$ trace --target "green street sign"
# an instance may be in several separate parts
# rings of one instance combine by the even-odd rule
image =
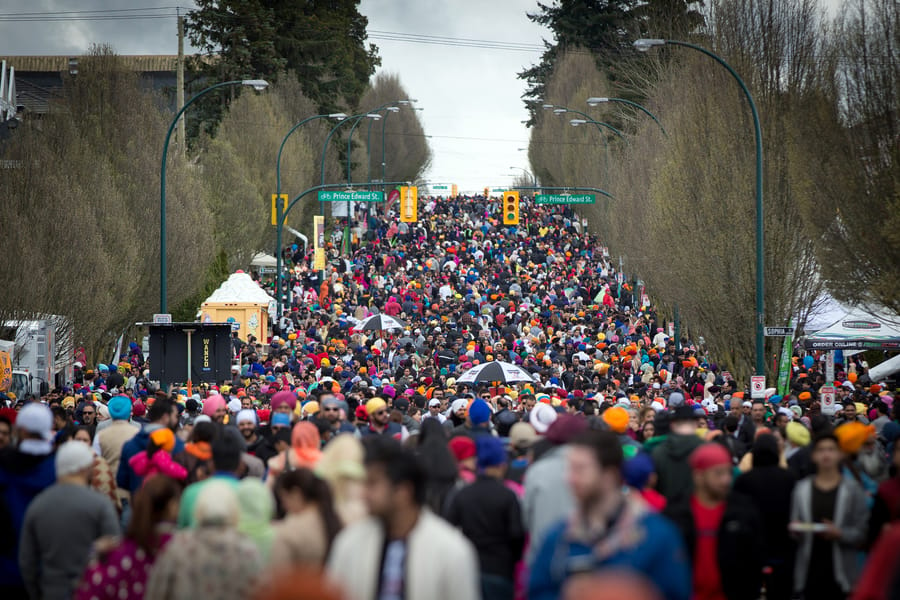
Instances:
[[[595,203],[595,195],[591,194],[537,194],[535,197],[535,204],[591,204]]]
[[[500,187],[502,188],[493,188],[492,187],[491,192],[501,192],[507,191],[508,188],[504,188]]]
[[[435,185],[431,187],[434,190],[449,190],[451,186],[447,185]]]
[[[383,192],[377,191],[318,191],[318,200],[321,202],[345,202],[349,201],[360,202],[382,202],[384,198]]]

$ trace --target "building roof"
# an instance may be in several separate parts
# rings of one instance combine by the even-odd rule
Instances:
[[[70,58],[82,58],[78,56],[58,55],[37,56],[33,55],[23,55],[21,56],[0,56],[0,60],[6,60],[9,65],[22,72],[68,72]],[[177,55],[118,55],[128,69],[138,72],[174,72],[176,68]],[[187,54],[185,58],[193,58]]]

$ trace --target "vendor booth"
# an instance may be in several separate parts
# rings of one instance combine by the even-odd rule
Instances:
[[[230,323],[233,331],[237,331],[240,338],[246,339],[248,335],[252,335],[262,342],[267,342],[269,333],[269,318],[274,318],[275,302],[246,272],[238,271],[233,274],[201,304],[199,318],[202,323]]]

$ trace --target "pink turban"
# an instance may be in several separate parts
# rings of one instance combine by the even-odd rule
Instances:
[[[202,413],[212,418],[214,417],[217,410],[226,406],[225,398],[219,394],[212,394],[203,402]]]
[[[283,390],[273,395],[271,402],[271,408],[274,410],[280,406],[285,404],[289,406],[292,411],[293,411],[297,403],[297,397],[292,391]]]

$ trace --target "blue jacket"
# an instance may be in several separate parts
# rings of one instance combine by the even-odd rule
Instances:
[[[19,543],[26,510],[31,501],[41,492],[55,483],[56,477],[54,455],[33,455],[22,453],[13,447],[0,451],[0,597],[12,596],[20,587],[24,585],[19,566]]]
[[[658,588],[666,600],[691,600],[692,571],[685,547],[678,531],[666,518],[643,507],[637,509],[625,507],[630,517],[620,516],[606,534],[591,545],[581,540],[581,536],[573,534],[568,521],[559,522],[549,529],[533,563],[528,586],[528,600],[555,600],[560,597],[561,590],[568,577],[581,573],[595,572],[608,568],[626,569],[643,575]],[[626,505],[634,505],[643,501],[627,500]]]
[[[132,495],[140,488],[143,482],[143,478],[137,475],[129,464],[129,460],[138,453],[147,449],[150,433],[145,427],[130,440],[123,445],[120,462],[116,476],[117,487],[128,490]],[[184,442],[176,436],[175,441],[175,446],[171,454],[174,456],[184,451]]]

